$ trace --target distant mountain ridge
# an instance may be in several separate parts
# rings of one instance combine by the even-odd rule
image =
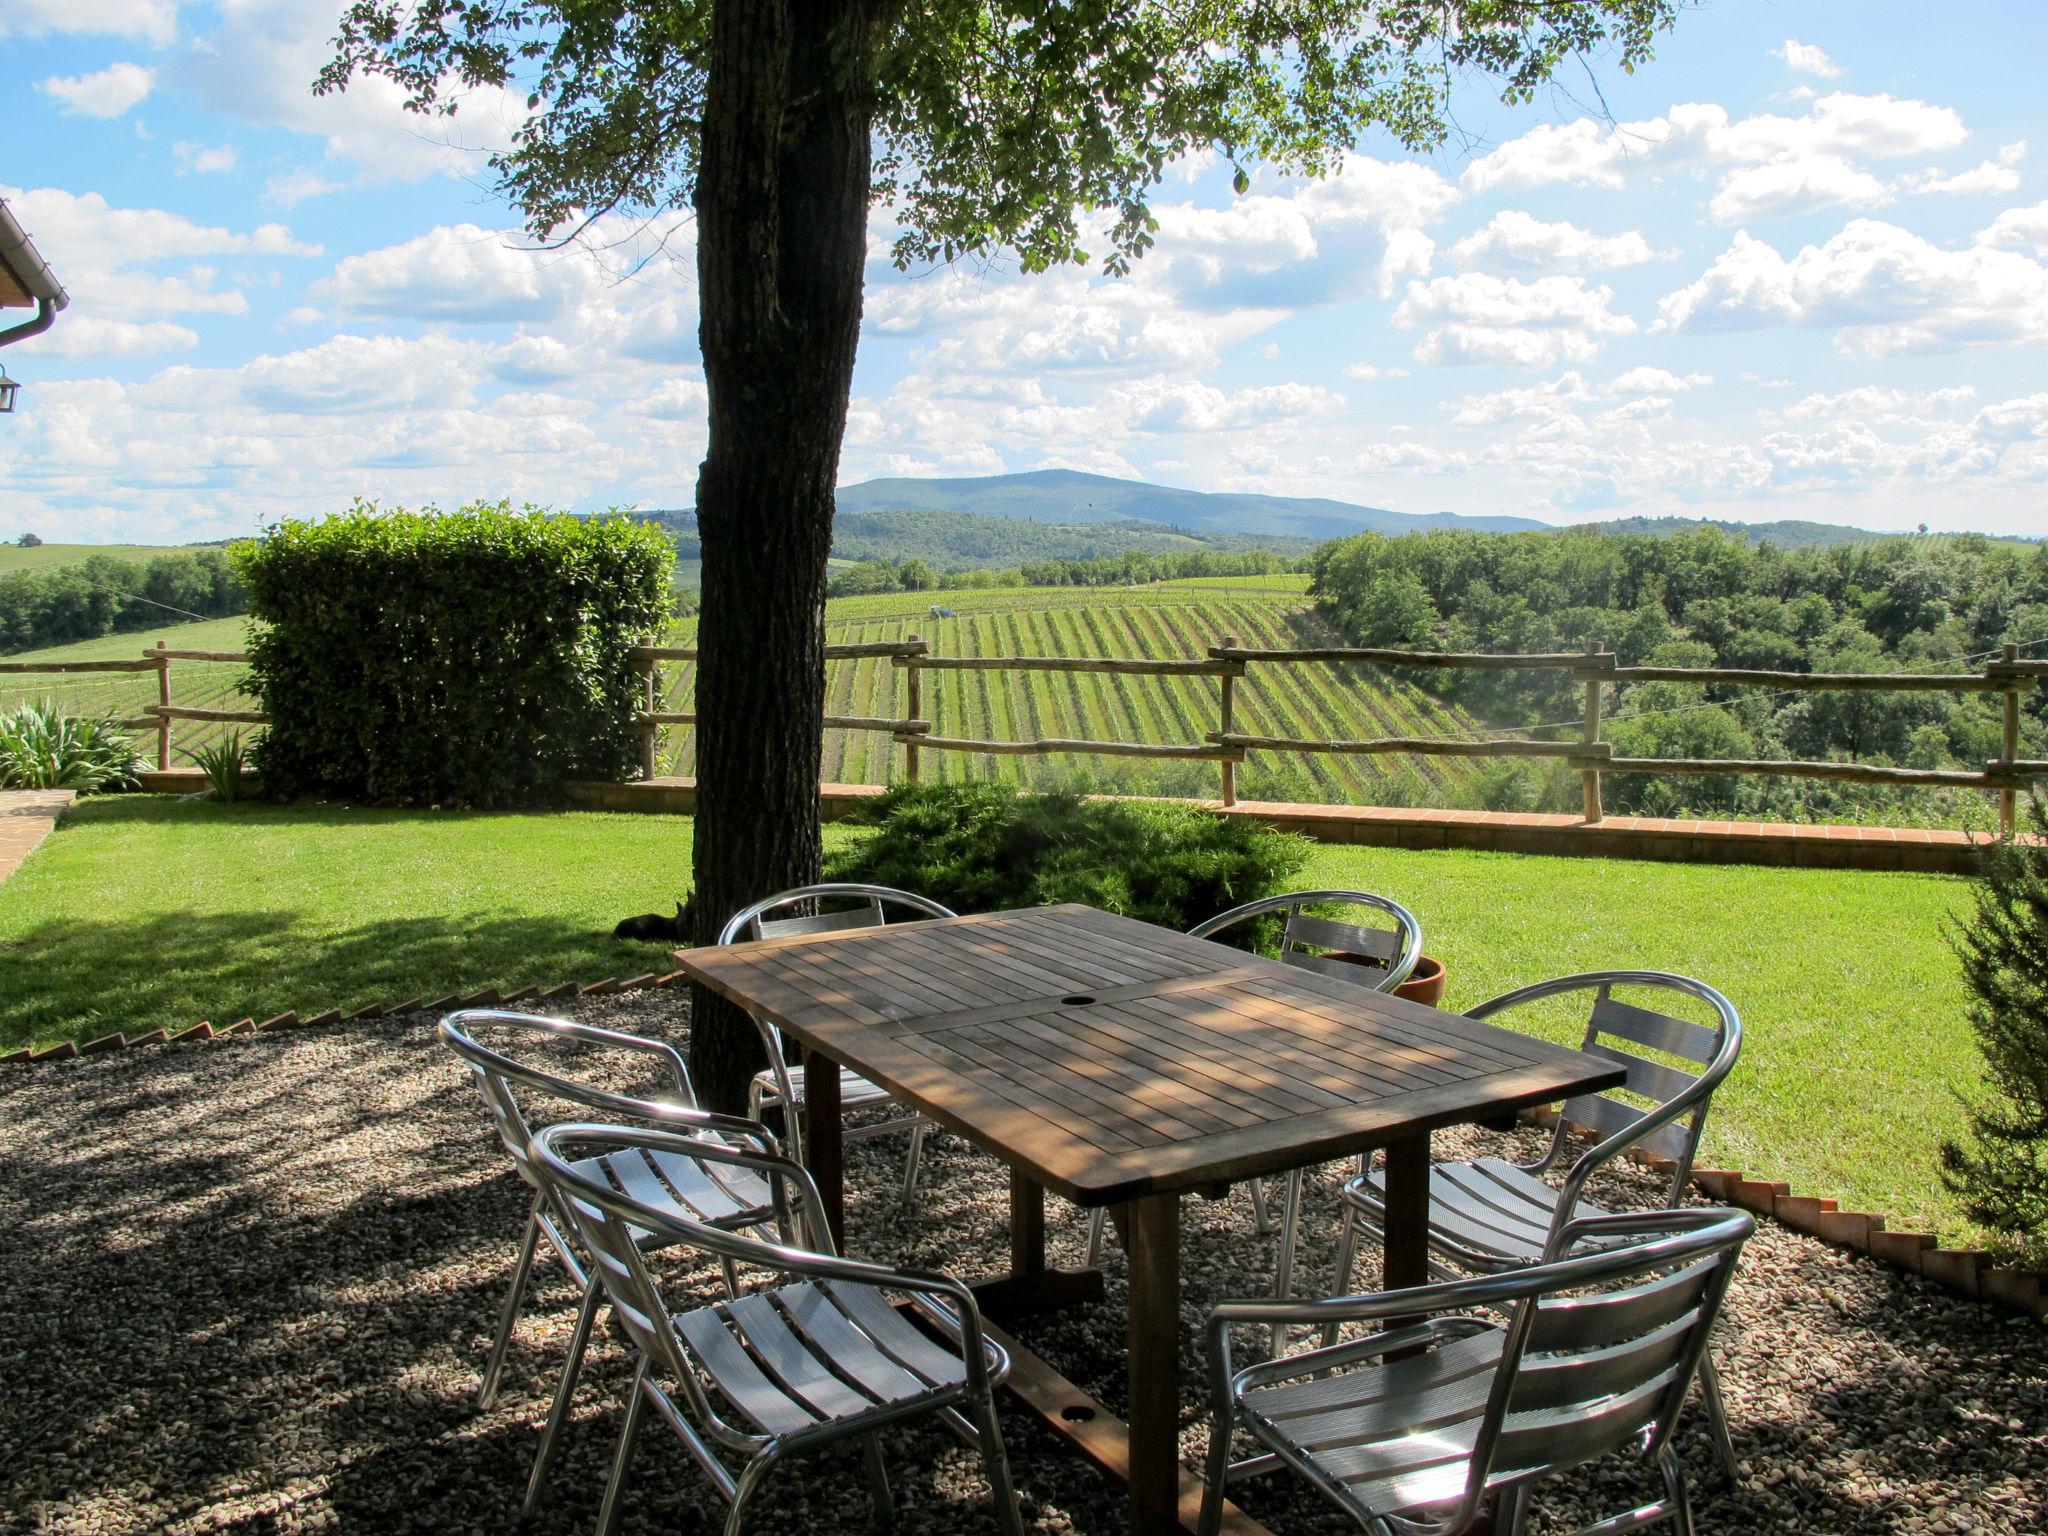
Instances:
[[[882,478],[839,488],[836,504],[841,515],[905,511],[950,512],[1054,524],[1146,523],[1197,532],[1323,540],[1369,531],[1397,534],[1441,527],[1493,532],[1544,530],[1548,525],[1525,517],[1405,513],[1325,499],[1192,491],[1068,470],[1046,470],[984,477],[944,479]]]

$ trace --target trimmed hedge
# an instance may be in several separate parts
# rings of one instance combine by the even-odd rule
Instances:
[[[673,548],[659,528],[622,519],[585,520],[500,504],[388,512],[359,501],[348,513],[316,522],[285,521],[234,553],[258,628],[249,643],[251,688],[271,722],[252,756],[267,793],[280,798],[319,796],[374,802],[498,806],[531,802],[567,777],[626,779],[636,770],[639,743],[631,727],[641,678],[628,653],[641,636],[661,630],[669,611]]]

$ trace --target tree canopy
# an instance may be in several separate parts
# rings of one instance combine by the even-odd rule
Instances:
[[[1155,240],[1149,193],[1182,156],[1212,151],[1236,166],[1239,191],[1257,163],[1295,174],[1326,175],[1374,127],[1413,150],[1446,140],[1452,88],[1463,75],[1488,77],[1506,102],[1528,101],[1567,60],[1610,52],[1624,71],[1646,60],[1683,0],[1202,0],[1198,3],[1121,5],[1102,0],[931,0],[873,6],[866,57],[841,60],[850,88],[865,98],[875,139],[871,196],[899,214],[898,265],[1015,251],[1028,271],[1088,260],[1086,213],[1110,211],[1105,266],[1122,271]],[[524,89],[530,114],[493,166],[534,237],[547,239],[603,213],[650,214],[692,206],[714,54],[711,0],[355,0],[342,16],[334,54],[315,89],[339,90],[356,72],[383,75],[401,84],[414,111],[453,115],[476,87]]]

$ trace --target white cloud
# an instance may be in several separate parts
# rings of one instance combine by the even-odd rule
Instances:
[[[1427,276],[1433,263],[1435,243],[1427,234],[1415,229],[1401,229],[1389,233],[1377,273],[1377,292],[1381,298],[1390,298],[1405,280]]]
[[[1414,350],[1417,361],[1452,366],[1496,363],[1525,367],[1554,365],[1557,361],[1587,361],[1597,354],[1606,336],[1635,331],[1634,320],[1611,312],[1612,289],[1590,288],[1579,277],[1551,276],[1528,282],[1480,273],[1412,283],[1390,320],[1401,329],[1437,325]]]
[[[1467,191],[1558,183],[1619,189],[1635,164],[1692,164],[1721,178],[1709,211],[1717,221],[1735,223],[1769,212],[1800,212],[1823,206],[1877,207],[1890,199],[1890,189],[1860,161],[1901,159],[1953,150],[1968,136],[1957,111],[1914,99],[1837,92],[1814,99],[1803,117],[1764,113],[1733,121],[1723,106],[1707,103],[1674,104],[1662,117],[1607,126],[1585,117],[1564,125],[1541,125],[1474,162],[1461,179]]]
[[[1347,378],[1365,381],[1379,379],[1396,379],[1409,377],[1409,370],[1398,367],[1389,367],[1361,361],[1352,363],[1346,366],[1344,373]]]
[[[2008,209],[2000,213],[1976,238],[1979,244],[1990,246],[2029,246],[2037,255],[2048,256],[2048,201],[2027,207]]]
[[[1457,241],[1450,249],[1451,259],[1464,268],[1488,264],[1547,271],[1590,271],[1639,264],[1659,257],[1639,231],[1628,231],[1610,236],[1598,235],[1567,222],[1545,222],[1521,210],[1502,210],[1482,228]]]
[[[51,330],[30,344],[36,353],[69,358],[120,358],[155,355],[189,350],[198,344],[197,332],[169,321],[132,322],[83,313],[67,312]]]
[[[1638,366],[1614,378],[1607,387],[1610,393],[1624,395],[1670,395],[1713,384],[1712,376],[1704,373],[1693,373],[1681,376],[1655,366]]]
[[[1909,174],[1902,183],[1906,190],[1918,194],[1945,194],[1968,195],[2009,192],[2018,189],[2022,178],[2011,161],[1985,160],[1972,169],[1950,174],[1930,171]]]
[[[183,169],[196,174],[221,174],[233,171],[238,165],[238,152],[232,145],[208,146],[186,142],[177,142],[172,148]]]
[[[1148,432],[1217,432],[1276,422],[1291,422],[1332,413],[1346,404],[1343,396],[1320,386],[1292,382],[1226,392],[1200,382],[1151,380],[1127,389],[1118,402],[1132,430]]]
[[[1729,171],[1708,206],[1714,220],[1727,225],[1763,215],[1799,213],[1832,206],[1875,208],[1892,201],[1891,191],[1881,179],[1834,154],[1814,154]]]
[[[1866,355],[2048,340],[2048,268],[2025,256],[1981,245],[1950,252],[1890,223],[1858,219],[1823,244],[1806,246],[1790,259],[1743,231],[1699,279],[1660,300],[1657,331],[1698,331],[1754,328],[1771,324],[1834,328],[1841,351]]]
[[[1772,50],[1773,56],[1783,59],[1790,70],[1830,79],[1839,77],[1845,71],[1822,48],[1793,39],[1787,39],[1781,48]]]
[[[114,36],[137,39],[163,47],[176,37],[179,0],[10,0],[0,11],[0,36],[15,34],[38,36],[51,33]]]
[[[50,77],[38,83],[37,89],[61,103],[66,115],[111,119],[125,114],[150,94],[154,84],[154,71],[130,62],[119,62],[95,73],[73,77]]]
[[[310,296],[348,315],[386,319],[486,322],[544,319],[560,313],[575,291],[586,286],[589,262],[581,252],[543,252],[513,247],[510,233],[467,224],[438,227],[409,241],[343,259],[330,276],[311,285]]]

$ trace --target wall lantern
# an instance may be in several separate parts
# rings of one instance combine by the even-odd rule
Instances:
[[[20,385],[6,374],[4,365],[0,365],[0,415],[14,412]]]

